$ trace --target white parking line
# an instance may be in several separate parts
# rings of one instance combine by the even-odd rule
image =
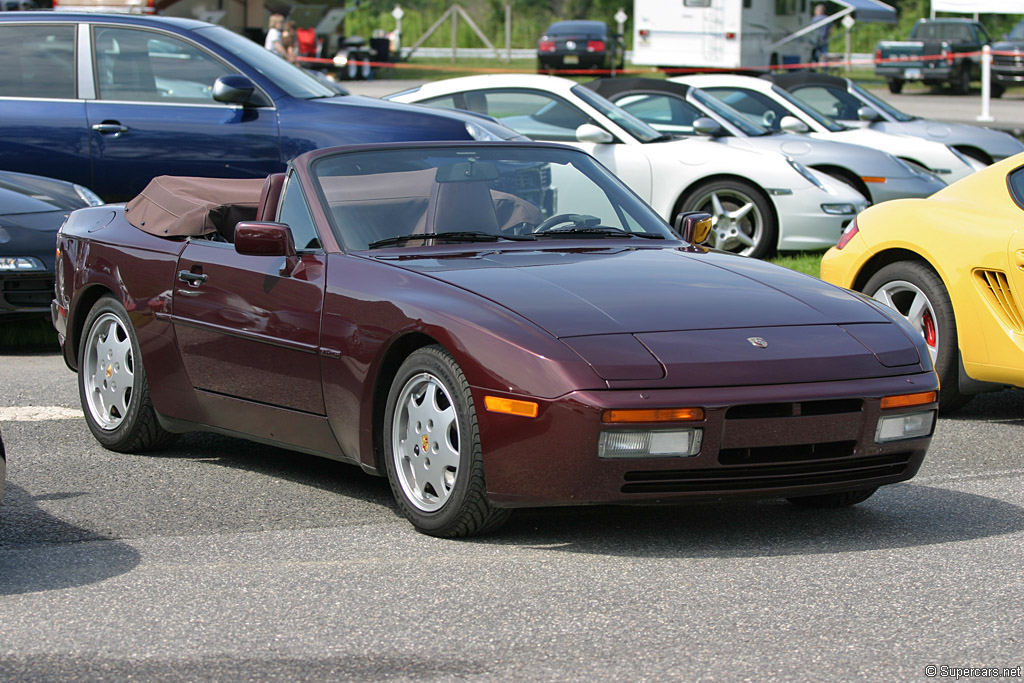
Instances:
[[[27,421],[36,421],[83,418],[82,410],[78,408],[68,408],[60,406],[16,406],[14,407],[0,407],[0,422]]]

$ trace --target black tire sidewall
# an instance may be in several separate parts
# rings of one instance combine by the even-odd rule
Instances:
[[[475,411],[466,381],[454,359],[440,347],[432,346],[416,350],[404,361],[394,379],[388,395],[383,428],[383,440],[386,471],[394,497],[403,513],[417,529],[429,534],[448,535],[445,531],[458,525],[463,515],[474,464],[482,461],[481,450]],[[443,383],[455,407],[459,429],[459,465],[454,486],[447,501],[441,509],[433,512],[426,512],[417,507],[405,495],[398,475],[392,440],[393,423],[396,417],[398,396],[411,378],[423,372],[431,374]]]

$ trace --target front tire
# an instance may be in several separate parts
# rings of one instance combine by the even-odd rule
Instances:
[[[777,221],[767,199],[751,184],[740,180],[731,179],[708,181],[694,188],[682,205],[681,211],[703,211],[711,214],[713,227],[707,243],[714,248],[756,258],[766,258],[775,252],[777,240]]]
[[[921,263],[913,261],[902,261],[885,266],[869,279],[862,291],[897,311],[906,318],[923,336],[940,381],[939,401],[942,412],[950,412],[963,406],[971,399],[970,395],[961,394],[959,388],[958,338],[954,313],[949,295],[941,279],[932,269]]]
[[[156,449],[170,444],[178,435],[166,431],[159,425],[151,401],[147,379],[136,334],[124,306],[111,296],[103,296],[92,308],[85,322],[78,360],[78,380],[81,403],[87,424],[97,440],[107,449],[119,452],[138,452]]]
[[[969,64],[962,64],[959,68],[952,84],[954,93],[960,95],[968,95],[971,91],[971,81],[970,68]]]
[[[461,369],[450,354],[439,346],[428,346],[415,351],[402,364],[392,384],[387,401],[383,434],[386,468],[392,491],[400,509],[418,531],[433,536],[448,538],[473,536],[495,529],[508,519],[511,511],[494,507],[487,498],[477,417],[469,385]]]

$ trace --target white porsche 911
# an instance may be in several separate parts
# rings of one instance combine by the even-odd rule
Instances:
[[[714,226],[708,242],[713,247],[759,258],[781,251],[824,250],[835,244],[844,228],[867,203],[864,197],[849,186],[778,153],[735,148],[700,138],[674,138],[659,132],[591,90],[565,78],[527,74],[500,74],[456,78],[432,82],[387,97],[394,101],[461,109],[487,115],[535,140],[569,142],[593,155],[670,222],[680,211],[699,210],[712,213]]]

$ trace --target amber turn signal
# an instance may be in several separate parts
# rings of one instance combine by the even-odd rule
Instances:
[[[883,410],[887,409],[917,406],[937,402],[937,391],[928,391],[919,393],[882,397],[881,406]]]
[[[647,409],[619,410],[605,410],[602,415],[602,421],[606,423],[638,423],[661,422],[700,421],[705,419],[705,413],[703,408],[691,408]]]
[[[485,396],[484,400],[485,406],[488,411],[534,418],[532,417],[537,417],[539,408],[538,404],[534,402],[510,399],[493,396]]]

